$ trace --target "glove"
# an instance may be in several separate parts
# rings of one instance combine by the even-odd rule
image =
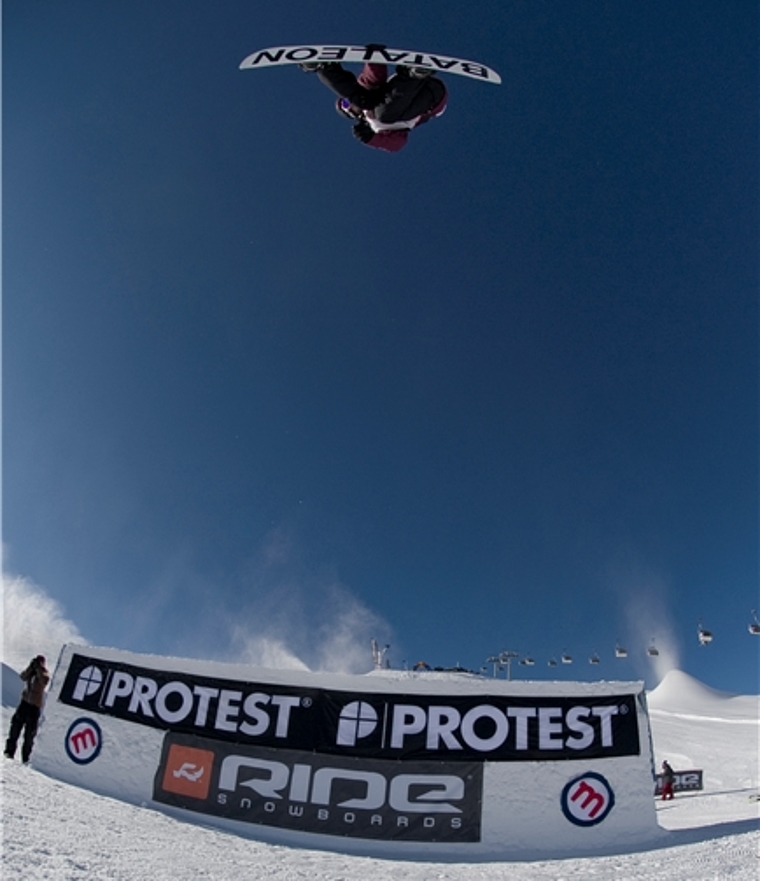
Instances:
[[[367,122],[362,121],[355,124],[352,128],[352,136],[364,144],[367,144],[373,137],[375,133]]]

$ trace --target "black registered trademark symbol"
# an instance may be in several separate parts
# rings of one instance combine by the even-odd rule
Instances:
[[[312,698],[310,697],[302,697],[300,702],[302,707],[307,708],[311,707],[312,705]]]
[[[627,714],[629,711],[629,707],[626,705],[620,705],[619,710],[620,714],[623,715]]]

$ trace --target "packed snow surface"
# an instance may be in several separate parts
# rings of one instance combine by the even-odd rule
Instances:
[[[180,820],[149,809],[106,798],[47,777],[32,767],[5,760],[3,795],[3,878],[9,881],[34,878],[61,881],[166,881],[184,878],[230,881],[247,878],[293,881],[300,879],[339,881],[381,881],[403,878],[407,881],[473,881],[561,879],[703,881],[710,879],[757,879],[760,871],[758,817],[758,697],[718,693],[683,673],[673,670],[649,696],[656,763],[667,758],[678,770],[703,769],[705,784],[704,792],[677,795],[673,802],[657,802],[658,821],[667,833],[660,847],[634,853],[569,860],[478,863],[386,860],[266,844]],[[10,714],[4,686],[4,724],[8,724]]]

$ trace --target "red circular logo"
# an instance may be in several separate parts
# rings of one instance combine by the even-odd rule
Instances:
[[[102,745],[102,733],[98,724],[93,720],[86,718],[81,718],[72,723],[67,732],[65,739],[65,749],[70,759],[78,764],[86,764],[94,760],[99,755]]]

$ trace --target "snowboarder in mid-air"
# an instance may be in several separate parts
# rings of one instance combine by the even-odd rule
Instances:
[[[394,76],[389,77],[387,64],[366,62],[358,77],[337,62],[305,62],[300,65],[303,70],[316,73],[321,81],[337,95],[336,110],[355,122],[351,133],[355,138],[368,146],[395,153],[405,146],[411,130],[444,112],[448,97],[446,87],[430,68],[418,68],[397,65]],[[369,44],[367,50],[385,48],[380,44]]]

